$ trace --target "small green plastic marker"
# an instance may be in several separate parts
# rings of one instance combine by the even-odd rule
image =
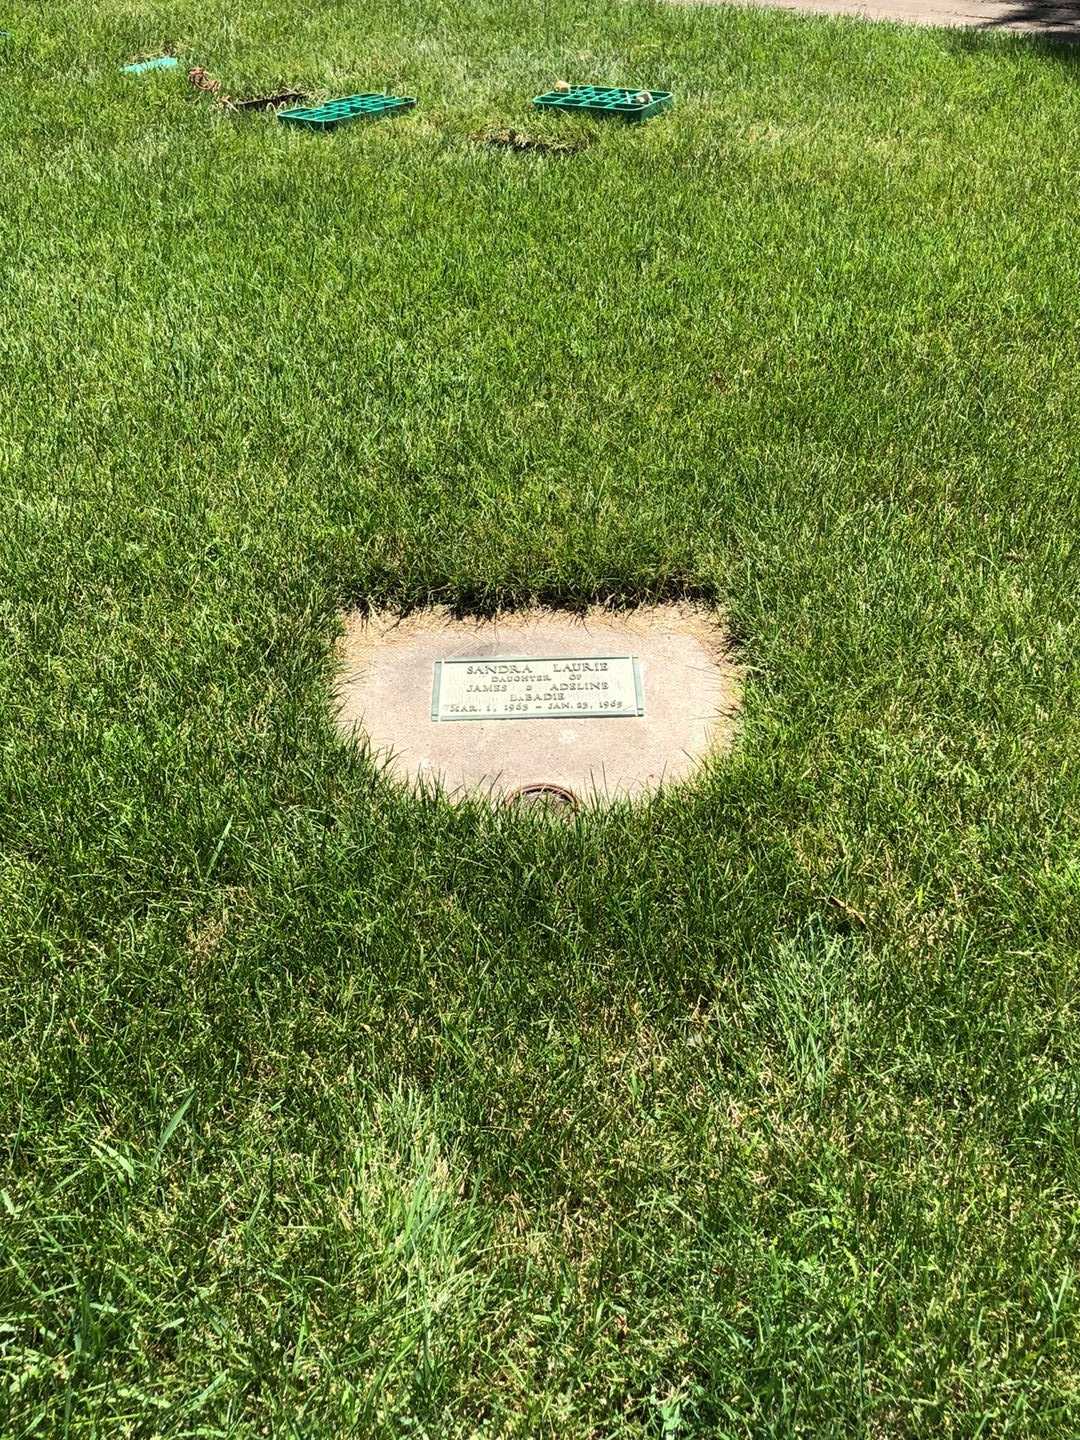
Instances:
[[[178,58],[171,56],[164,56],[133,63],[123,67],[121,73],[128,74],[140,74],[151,71],[173,68],[179,64]]]
[[[602,118],[618,118],[631,123],[640,123],[671,107],[673,103],[673,92],[640,90],[618,87],[575,85],[563,90],[551,91],[534,98],[533,103],[537,109],[555,109],[567,112],[590,114]]]
[[[397,97],[385,94],[359,94],[330,101],[316,107],[278,111],[278,119],[285,124],[322,131],[329,131],[340,125],[355,121],[380,119],[414,108],[418,101],[413,97]]]

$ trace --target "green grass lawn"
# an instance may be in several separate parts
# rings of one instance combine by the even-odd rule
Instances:
[[[552,1437],[1064,1437],[1080,1430],[1080,672],[1080,59],[1017,42],[726,10],[647,5],[193,0],[56,0],[0,15],[0,334],[0,1434],[4,1437]],[[403,795],[332,724],[333,649],[343,606],[638,601],[680,594],[726,611],[748,675],[741,743],[690,789],[564,823]],[[412,116],[318,138],[193,97],[181,70],[131,80],[117,67],[168,43],[239,95],[292,83],[322,96],[379,88],[421,97]],[[676,110],[641,129],[531,115],[527,101],[560,77],[673,89]],[[469,136],[501,125],[597,142],[572,157],[491,152]]]

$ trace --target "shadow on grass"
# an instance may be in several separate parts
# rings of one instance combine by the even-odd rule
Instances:
[[[1051,3],[1047,0],[1017,0],[999,15],[981,22],[978,28],[985,33],[1022,27],[1023,32],[1056,45],[1080,42],[1080,0],[1072,0],[1068,3]]]
[[[970,28],[957,28],[946,31],[947,42],[957,54],[974,55],[987,53],[991,48],[998,53],[1004,37],[1008,37],[1012,44],[1040,57],[1054,61],[1070,70],[1080,70],[1080,0],[1067,6],[1041,4],[1034,0],[1022,0],[992,19],[984,20]],[[1016,29],[1017,25],[1030,25],[1038,28]]]
[[[398,575],[386,569],[369,573],[362,588],[345,581],[337,587],[340,607],[366,614],[381,608],[395,611],[403,618],[419,610],[438,605],[446,606],[454,618],[490,618],[499,613],[534,606],[580,614],[594,605],[603,605],[614,612],[633,610],[645,605],[682,602],[719,606],[724,598],[716,584],[696,581],[684,574],[635,575],[626,580],[614,577],[580,586],[555,582],[539,585],[514,583],[513,579],[491,584],[468,580],[436,582],[403,590]]]

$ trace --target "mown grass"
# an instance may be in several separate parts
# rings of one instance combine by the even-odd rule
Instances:
[[[1080,74],[1071,58],[1029,45],[721,9],[500,5],[134,3],[55,1],[0,42],[2,614],[0,1106],[0,1432],[5,1436],[907,1436],[1069,1435],[1080,1426],[1077,652]],[[689,791],[561,824],[403,796],[334,731],[328,697],[338,613],[345,604],[621,603],[691,593],[726,609],[749,674],[741,744]],[[409,119],[315,139],[190,98],[182,73],[125,80],[116,67],[168,42],[239,94],[290,82],[326,94],[385,87],[422,98]],[[491,124],[558,136],[582,127],[529,115],[527,98],[561,76],[673,88],[678,109],[641,131],[611,127],[573,158],[489,153],[468,137]]]

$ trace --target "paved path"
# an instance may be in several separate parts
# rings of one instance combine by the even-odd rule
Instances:
[[[703,3],[738,3],[813,13],[826,13],[918,24],[974,28],[988,33],[1019,32],[1039,35],[1056,40],[1080,40],[1080,0],[1053,3],[1049,0],[703,0]]]

